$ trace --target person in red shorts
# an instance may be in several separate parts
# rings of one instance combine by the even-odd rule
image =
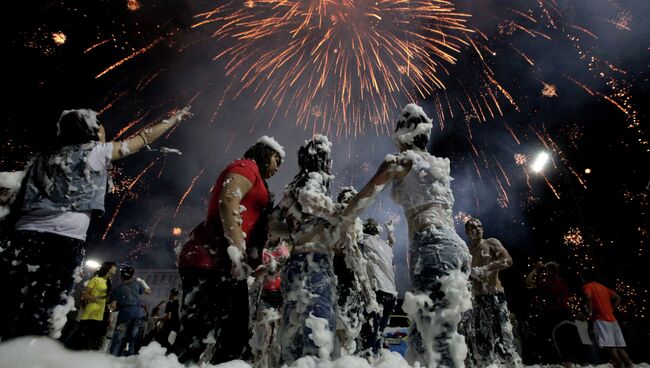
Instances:
[[[623,367],[633,367],[634,365],[624,349],[626,345],[619,325],[613,313],[621,301],[621,297],[615,292],[603,285],[595,281],[594,275],[591,270],[584,270],[581,275],[583,283],[583,293],[585,297],[587,313],[591,318],[597,345],[606,351],[614,368]]]
[[[214,364],[242,358],[247,346],[249,335],[248,317],[249,311],[247,276],[261,261],[262,248],[266,241],[266,219],[272,203],[266,180],[275,174],[284,156],[284,149],[272,138],[264,136],[244,153],[244,157],[231,163],[222,171],[213,187],[206,220],[201,223],[191,232],[189,241],[184,244],[178,258],[178,265],[181,278],[183,294],[181,301],[181,327],[173,348],[181,363],[195,364],[208,360]],[[205,348],[214,344],[213,352]]]

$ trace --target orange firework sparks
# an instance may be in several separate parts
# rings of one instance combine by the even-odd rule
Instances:
[[[575,247],[579,247],[583,245],[584,245],[584,240],[580,230],[579,229],[571,228],[565,235],[564,233],[563,240],[565,245],[569,245]]]
[[[199,178],[203,173],[207,167],[207,165],[202,168],[202,169],[192,180],[191,184],[190,185],[181,198],[176,208],[174,215],[175,218],[178,213],[179,211],[181,206],[186,198],[192,190],[195,184]]]
[[[456,224],[463,225],[469,220],[473,218],[472,217],[470,214],[463,212],[459,212],[453,217]]]
[[[117,133],[113,140],[117,140],[118,139],[128,130],[132,127],[140,122],[147,116],[148,116],[149,112],[147,112],[141,117],[129,123]]]
[[[140,2],[137,0],[127,0],[127,8],[128,10],[133,12],[139,10],[141,6]]]
[[[105,112],[111,108],[118,100],[127,95],[127,94],[126,90],[125,92],[122,92],[117,96],[110,102],[99,111],[98,114],[99,115],[103,114]]]
[[[546,176],[542,173],[540,174],[544,177],[545,181],[549,187],[550,188],[557,199],[560,199],[559,193],[557,191],[550,182]]]
[[[87,53],[100,46],[110,41],[112,39],[107,39],[91,46],[84,51],[84,53]]]
[[[514,156],[515,163],[519,166],[525,166],[528,161],[528,157],[524,154],[520,153],[515,153]]]
[[[67,38],[67,36],[62,32],[54,32],[56,33],[52,33],[52,39],[56,45],[62,45],[66,42]]]
[[[154,47],[165,38],[159,37],[147,46],[137,51],[115,63],[107,68],[99,74],[95,76],[95,79],[99,78],[107,73],[123,64],[125,62],[145,53]]]
[[[557,90],[555,85],[551,84],[543,83],[542,94],[542,96],[547,97],[557,97]]]
[[[112,217],[108,224],[102,237],[102,240],[105,240],[116,219],[123,204],[127,196],[132,196],[133,194],[131,191],[135,185],[144,175],[161,157],[157,157],[146,167],[143,170],[131,183],[127,188],[126,192],[122,197],[114,212]]]
[[[183,231],[182,228],[178,227],[174,227],[172,230],[172,235],[176,237],[181,236]]]
[[[465,26],[468,15],[456,12],[451,1],[366,0],[337,2],[329,0],[262,0],[242,7],[238,2],[201,15],[194,27],[215,23],[219,25],[213,36],[220,40],[228,39],[233,42],[217,55],[214,59],[229,59],[226,68],[228,75],[238,75],[242,85],[241,90],[253,89],[259,92],[256,109],[272,102],[289,110],[297,111],[299,125],[318,124],[327,132],[329,121],[342,121],[336,128],[336,134],[362,131],[362,120],[387,124],[392,107],[398,107],[396,94],[403,93],[414,101],[416,96],[407,91],[415,91],[422,99],[445,87],[438,76],[445,63],[454,63],[461,49],[469,44],[463,36],[471,31]],[[319,114],[313,115],[313,106],[320,106]],[[285,45],[280,48],[268,46],[278,44]]]

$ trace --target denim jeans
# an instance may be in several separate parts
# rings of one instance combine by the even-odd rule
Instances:
[[[453,228],[430,226],[415,233],[409,250],[410,264],[410,273],[413,295],[428,296],[430,301],[418,307],[417,312],[408,316],[413,320],[408,340],[407,360],[412,364],[416,361],[428,367],[456,367],[462,364],[461,358],[455,357],[456,345],[465,343],[458,337],[457,328],[463,310],[452,304],[466,294],[468,308],[470,299],[468,279],[471,257],[464,241],[458,236]],[[449,277],[457,277],[455,287],[450,288],[441,281],[448,281]]]
[[[377,313],[365,313],[365,317],[366,321],[361,331],[361,335],[364,351],[370,349],[374,355],[377,355],[382,346],[383,336],[383,332],[389,322],[390,317],[396,305],[396,296],[379,290],[376,293],[378,303],[383,309],[381,314]]]
[[[308,327],[306,322],[310,315],[327,320],[327,327],[333,338],[336,322],[334,291],[334,276],[330,258],[327,254],[313,253],[299,253],[291,255],[286,264],[282,278],[282,291],[284,299],[281,331],[280,336],[283,363],[289,365],[295,360],[308,355],[319,356],[319,348],[310,336],[312,329]]]
[[[130,356],[135,354],[135,344],[138,337],[141,320],[141,318],[135,318],[119,322],[117,324],[114,331],[109,351],[113,356]],[[128,349],[125,355],[124,353],[124,349],[128,343]]]

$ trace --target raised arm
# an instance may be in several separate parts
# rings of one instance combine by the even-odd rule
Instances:
[[[544,264],[541,262],[537,262],[533,270],[527,275],[526,280],[526,285],[529,287],[536,287],[536,281],[538,272],[543,268]]]
[[[384,225],[387,231],[387,239],[389,246],[393,247],[396,241],[394,234],[394,226],[391,219],[390,221],[385,222]]]
[[[412,165],[412,161],[405,159],[399,159],[392,155],[391,158],[384,160],[373,177],[369,181],[352,199],[344,211],[342,216],[353,218],[357,217],[362,214],[365,209],[371,204],[375,196],[383,190],[385,186],[390,180],[404,177],[410,170]]]
[[[150,127],[142,130],[138,134],[120,142],[111,142],[113,145],[112,155],[111,160],[117,160],[128,156],[140,150],[144,147],[155,141],[176,124],[182,120],[183,118],[193,116],[190,112],[190,107],[188,106],[176,112],[174,116]]]

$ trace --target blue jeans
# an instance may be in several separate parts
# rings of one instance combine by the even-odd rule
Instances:
[[[463,363],[454,360],[450,347],[452,341],[457,335],[458,322],[461,318],[461,313],[455,308],[450,308],[451,300],[457,300],[458,296],[451,293],[465,293],[469,299],[468,275],[470,270],[471,257],[464,241],[458,236],[453,228],[430,226],[415,233],[409,252],[410,262],[410,276],[414,295],[424,295],[429,297],[432,304],[426,304],[420,307],[414,315],[408,314],[413,322],[409,333],[407,358],[411,364],[417,361],[428,367],[456,367]],[[459,271],[461,276],[458,287],[447,289],[447,294],[443,290],[445,285],[441,282],[441,278],[459,273],[453,271]]]
[[[130,356],[135,354],[135,350],[134,347],[139,334],[139,330],[141,319],[139,318],[135,318],[119,322],[118,322],[114,331],[111,343],[109,350],[112,355],[117,356]],[[126,344],[128,344],[128,349],[125,355],[124,350]]]
[[[282,352],[283,363],[289,365],[298,358],[309,355],[319,356],[319,348],[309,336],[313,331],[307,326],[306,321],[311,315],[326,320],[333,339],[334,332],[336,325],[335,302],[333,289],[334,275],[331,262],[328,255],[316,253],[299,253],[291,255],[285,266],[282,278],[282,291],[284,299],[280,340]]]

